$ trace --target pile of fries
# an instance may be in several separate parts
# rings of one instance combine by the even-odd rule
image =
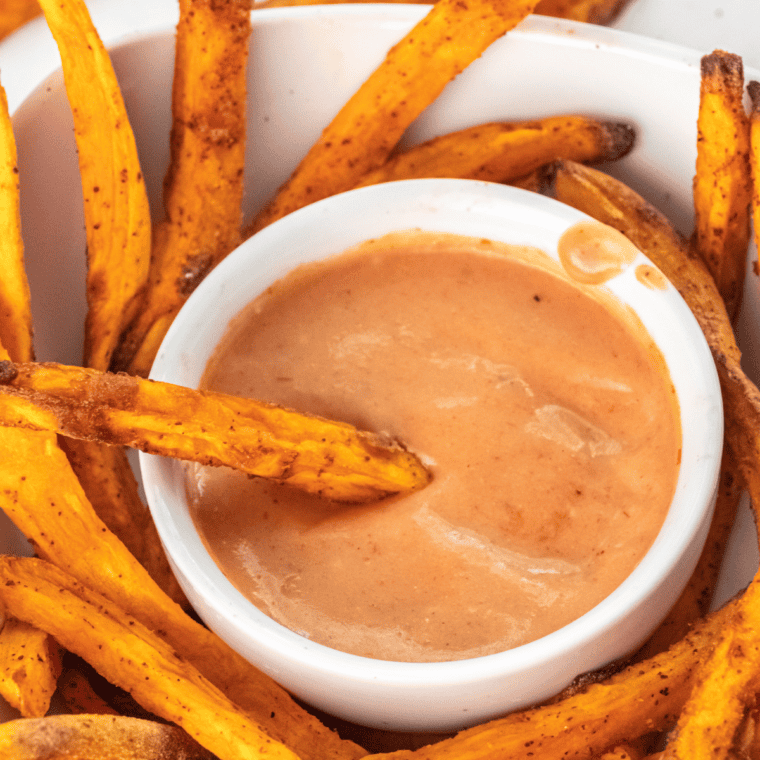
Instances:
[[[402,446],[386,445],[351,427],[252,402],[143,380],[171,320],[200,280],[243,239],[297,208],[345,189],[402,178],[446,176],[503,182],[546,193],[618,229],[655,262],[682,294],[705,333],[721,378],[726,418],[726,445],[715,517],[699,565],[677,605],[646,646],[628,661],[584,677],[550,702],[464,731],[451,738],[393,754],[398,760],[505,758],[760,758],[756,696],[760,691],[760,580],[717,611],[709,612],[722,555],[742,491],[760,505],[760,392],[743,373],[732,324],[738,308],[752,226],[760,230],[760,85],[749,82],[750,114],[743,107],[745,85],[740,58],[717,50],[703,58],[694,200],[696,227],[692,240],[682,238],[665,216],[629,188],[589,165],[617,159],[631,150],[636,134],[624,125],[566,113],[537,121],[482,125],[398,152],[395,147],[407,127],[457,73],[533,11],[604,23],[623,3],[520,0],[440,0],[345,105],[287,182],[245,230],[240,229],[250,2],[181,0],[172,106],[171,165],[165,184],[165,221],[152,226],[134,139],[112,67],[82,0],[39,0],[59,48],[77,137],[87,233],[88,299],[83,368],[34,362],[29,288],[24,269],[14,136],[4,96],[0,109],[0,506],[35,547],[35,558],[0,557],[0,694],[25,717],[0,725],[0,757],[11,760],[59,757],[178,757],[234,759],[260,757],[345,760],[369,756],[368,749],[329,728],[189,615],[138,492],[123,446],[232,467],[341,499],[357,501],[424,487],[429,474]],[[71,714],[47,717],[54,692]]]

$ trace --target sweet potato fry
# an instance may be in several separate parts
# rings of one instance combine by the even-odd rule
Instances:
[[[633,145],[634,135],[633,129],[624,124],[600,121],[589,117],[569,115],[524,122],[494,122],[443,135],[394,155],[379,168],[366,174],[356,185],[361,187],[399,179],[446,177],[510,183],[559,158],[592,163],[618,159],[627,153]]]
[[[195,742],[180,728],[159,722],[120,716],[86,715],[57,715],[44,718],[11,721],[0,726],[0,753],[5,760],[122,760],[181,760],[215,760],[215,756]]]
[[[149,280],[134,320],[127,325],[112,367],[146,377],[162,339],[177,312],[203,277],[241,241],[241,205],[245,156],[247,64],[250,27],[250,0],[234,0],[224,3],[205,0],[181,0],[172,96],[171,162],[164,189],[165,220],[155,229]]]
[[[3,510],[35,546],[38,554],[120,606],[152,630],[157,632],[184,658],[189,660],[262,726],[268,734],[288,745],[302,757],[317,760],[355,760],[362,752],[356,745],[342,740],[294,702],[287,693],[187,614],[163,592],[95,513],[57,445],[55,434],[30,432],[19,428],[0,428],[0,494],[4,494]]]
[[[25,622],[9,616],[0,630],[0,695],[25,717],[42,717],[48,712],[61,670],[61,652],[58,643],[46,633]]]
[[[11,614],[53,635],[65,648],[86,660],[112,683],[126,690],[147,710],[182,727],[199,743],[224,760],[267,757],[296,760],[297,756],[285,746],[271,738],[189,663],[179,658],[166,642],[108,600],[83,586],[55,566],[43,560],[6,557],[0,559],[0,599]]]
[[[439,0],[425,18],[389,51],[384,61],[349,100],[328,126],[285,184],[254,220],[248,233],[253,233],[300,207],[353,187],[363,176],[383,164],[410,123],[436,98],[446,85],[493,42],[515,26],[533,10],[538,0],[474,0],[464,3],[454,0]]]
[[[744,84],[742,58],[719,50],[702,57],[696,172],[693,185],[695,216],[695,243],[698,251],[707,264],[726,303],[728,313],[733,319],[737,313],[742,295],[750,230],[751,182],[749,160],[749,121],[743,106]]]
[[[753,222],[754,238],[756,245],[760,251],[760,202],[760,82],[750,81],[747,86],[747,90],[751,105],[749,118],[750,122],[750,170],[752,186],[750,209]]]
[[[386,444],[376,436],[358,431],[353,426],[304,415],[272,405],[212,392],[195,390],[123,375],[55,364],[15,364],[0,361],[0,424],[52,431],[74,438],[131,446],[147,452],[213,465],[225,465],[339,501],[366,501],[426,486],[430,475],[415,456],[396,444]]]
[[[568,19],[601,25],[612,23],[619,14],[628,5],[629,0],[540,0],[535,10],[536,14]]]
[[[760,673],[760,583],[756,579],[744,593],[730,622],[722,630],[720,640],[711,656],[701,665],[697,683],[680,716],[674,732],[674,738],[669,742],[663,757],[675,760],[721,760],[727,757],[735,735],[744,717],[746,705],[753,697]]]
[[[106,369],[124,325],[136,308],[135,297],[146,283],[150,261],[151,227],[147,194],[134,138],[119,86],[108,55],[91,20],[84,0],[41,0],[40,4],[60,51],[66,88],[73,115],[84,201],[88,267],[87,282],[88,313],[85,326],[85,364]]]
[[[30,20],[41,14],[41,10],[38,0],[5,0],[0,7],[0,40],[17,29]]]
[[[4,89],[0,86],[0,273],[0,341],[15,361],[32,361],[34,357],[32,341],[32,321],[29,288],[24,267],[24,249],[21,231],[18,172],[16,147]]]
[[[556,702],[510,715],[461,732],[454,737],[418,750],[372,755],[373,760],[482,760],[493,758],[501,760],[523,760],[527,757],[555,760],[593,758],[621,743],[629,743],[650,732],[666,730],[672,725],[689,696],[698,666],[712,651],[713,639],[732,616],[734,603],[698,623],[687,637],[672,647],[668,652],[628,668],[602,681],[590,684]]]

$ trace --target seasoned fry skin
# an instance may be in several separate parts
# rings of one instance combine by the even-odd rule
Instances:
[[[24,267],[24,249],[21,231],[17,153],[5,91],[0,86],[0,273],[0,342],[15,361],[30,361],[34,360],[32,321],[29,287]]]
[[[273,760],[298,760],[297,755],[269,736],[189,663],[179,658],[162,639],[116,605],[82,585],[55,566],[43,560],[0,557],[0,599],[15,616],[50,633],[66,648],[91,664],[112,683],[127,691],[147,710],[182,727],[197,741],[222,760],[253,760],[265,755]]]
[[[45,632],[13,617],[8,617],[0,630],[0,696],[25,717],[40,717],[46,715],[50,707],[51,699],[56,689],[58,677],[61,671],[61,651],[57,642]]]
[[[185,760],[215,760],[215,756],[192,740],[182,729],[165,723],[121,716],[87,715],[55,715],[42,719],[16,720],[0,725],[0,753],[5,760],[106,760],[154,760],[174,758]]]
[[[425,18],[389,51],[384,61],[349,100],[323,132],[288,180],[254,220],[248,232],[252,234],[296,209],[353,187],[366,174],[384,163],[408,126],[440,93],[448,82],[463,70],[493,42],[515,26],[534,10],[537,0],[476,0],[466,3],[454,0],[439,0]]]
[[[354,760],[362,753],[359,747],[341,739],[298,705],[280,686],[255,668],[210,631],[192,618],[173,602],[97,516],[57,444],[55,434],[33,432],[18,428],[0,428],[0,493],[7,495],[2,507],[14,523],[35,546],[38,555],[59,567],[83,584],[106,597],[161,636],[185,659],[189,660],[263,727],[269,735],[286,744],[304,759],[325,760]]]
[[[85,325],[85,365],[107,368],[125,322],[136,309],[135,297],[147,281],[151,241],[150,209],[134,137],[118,83],[108,55],[95,29],[83,0],[41,0],[40,4],[60,51],[67,93],[72,109],[83,193],[88,265],[87,284],[88,312]]]
[[[66,436],[134,447],[146,452],[214,465],[226,465],[260,477],[265,477],[338,501],[361,502],[418,489],[428,483],[430,475],[415,456],[397,445],[386,445],[373,435],[359,432],[352,425],[331,422],[251,400],[132,377],[55,364],[17,364],[0,361],[0,424],[57,432]]]
[[[581,162],[601,162],[621,158],[631,149],[635,137],[633,129],[624,124],[605,122],[582,116],[566,115],[525,122],[494,122],[443,135],[395,154],[379,168],[366,174],[355,186],[360,187],[395,180],[436,177],[470,179],[510,183],[556,160],[563,158]]]
[[[181,0],[175,47],[176,53],[172,97],[171,161],[164,185],[164,203],[166,218],[155,228],[149,279],[133,320],[126,324],[113,365],[114,369],[147,376],[161,341],[179,309],[205,275],[241,241],[241,205],[245,156],[247,67],[250,26],[250,0],[233,0],[224,3],[207,0]]]
[[[750,237],[750,217],[751,183],[749,156],[750,127],[743,103],[744,86],[742,58],[719,50],[702,57],[696,171],[693,184],[695,219],[695,244],[716,282],[732,319],[736,316],[741,299],[745,274],[747,248]]]

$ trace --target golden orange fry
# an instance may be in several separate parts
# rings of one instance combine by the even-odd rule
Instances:
[[[474,0],[464,3],[459,0],[438,0],[429,13],[389,51],[385,59],[342,108],[309,151],[286,183],[256,217],[249,231],[253,233],[300,207],[351,188],[366,174],[384,163],[408,126],[426,107],[436,99],[447,83],[463,70],[493,42],[511,29],[533,11],[538,0]]]
[[[732,320],[737,314],[742,295],[750,230],[751,181],[749,159],[750,123],[743,105],[744,87],[742,58],[719,50],[702,57],[696,171],[693,186],[695,217],[695,244],[717,284]]]
[[[299,760],[292,751],[269,736],[189,663],[179,657],[162,639],[116,605],[82,585],[55,566],[43,560],[7,557],[0,557],[0,600],[13,615],[51,634],[67,649],[91,664],[112,683],[127,691],[147,710],[182,727],[200,744],[223,760],[260,760],[262,754],[274,760]]]
[[[274,405],[208,391],[198,391],[171,384],[54,363],[18,364],[0,361],[0,423],[82,439],[128,446],[150,453],[212,465],[225,465],[339,501],[360,502],[414,490],[426,485],[430,476],[415,455],[398,446],[346,424],[300,414]]]
[[[627,125],[580,116],[566,115],[525,122],[496,122],[479,125],[438,137],[395,154],[377,169],[363,176],[356,186],[360,187],[396,180],[433,177],[471,179],[510,183],[560,158],[583,162],[599,162],[619,159],[629,151],[634,141],[634,131]]]
[[[171,161],[164,185],[164,203],[166,218],[155,229],[149,278],[137,314],[127,323],[112,368],[147,376],[162,339],[179,309],[205,275],[241,241],[241,205],[245,159],[247,67],[250,26],[250,4],[248,0],[209,2],[205,0],[181,0],[175,47],[176,53],[172,97]]]
[[[16,146],[5,91],[0,86],[0,273],[0,341],[15,361],[32,361],[34,357],[30,292],[24,265],[24,248],[21,231],[19,191],[19,181]]]
[[[631,0],[540,0],[535,10],[536,14],[549,16],[602,25],[612,23]]]

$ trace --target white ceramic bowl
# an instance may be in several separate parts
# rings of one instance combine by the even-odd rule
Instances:
[[[414,142],[451,129],[496,118],[523,118],[574,110],[632,122],[640,133],[634,150],[612,170],[666,211],[687,234],[693,225],[690,192],[695,153],[700,52],[620,31],[532,17],[494,46],[459,77],[410,129],[406,142]],[[24,237],[34,316],[37,354],[41,360],[80,362],[85,305],[83,216],[71,119],[63,88],[58,51],[42,19],[37,19],[0,44],[0,78],[8,96],[18,145]],[[383,53],[426,12],[425,6],[361,5],[255,11],[252,41],[246,215],[248,219],[282,182],[329,119],[382,58]],[[93,19],[112,56],[135,131],[155,215],[160,216],[160,187],[167,164],[174,25],[177,19],[176,0],[87,0]],[[617,26],[688,44],[681,11],[695,24],[713,15],[711,2],[635,0]],[[724,48],[754,56],[749,15],[760,12],[733,0],[713,26],[702,23],[693,45]],[[717,597],[726,599],[746,583],[758,565],[751,513],[745,509],[733,534]],[[738,331],[749,372],[760,378],[760,302],[752,285],[749,279]],[[26,542],[0,513],[0,550],[7,553],[28,553]],[[15,715],[0,699],[0,721]],[[747,77],[760,78],[760,72],[748,68]]]
[[[271,620],[238,592],[208,554],[190,516],[183,465],[175,460],[140,454],[140,465],[149,506],[178,579],[197,612],[222,638],[301,699],[329,713],[356,723],[395,730],[444,731],[460,728],[553,696],[579,675],[625,655],[649,635],[675,601],[693,569],[709,524],[721,458],[723,417],[720,390],[712,357],[693,315],[672,286],[663,291],[642,284],[634,273],[643,256],[603,286],[636,312],[665,357],[681,408],[683,449],[678,484],[668,516],[654,544],[630,576],[604,601],[571,624],[534,642],[497,654],[461,661],[429,663],[398,663],[350,655],[315,643]],[[197,388],[207,363],[231,320],[257,295],[297,265],[324,258],[388,233],[412,229],[449,233],[541,248],[558,261],[557,241],[570,226],[587,217],[555,201],[528,192],[490,183],[450,180],[418,180],[381,185],[339,195],[293,213],[248,240],[211,273],[187,302],[164,340],[150,377]]]

